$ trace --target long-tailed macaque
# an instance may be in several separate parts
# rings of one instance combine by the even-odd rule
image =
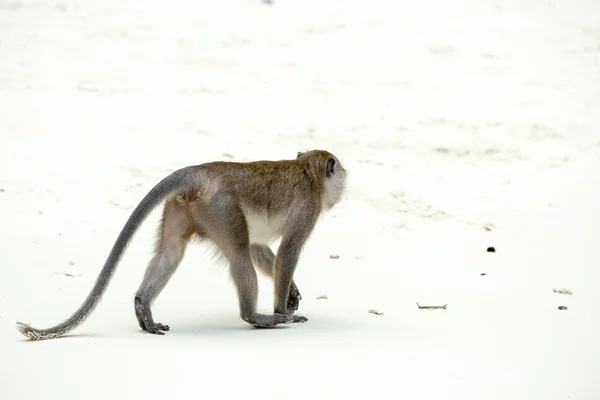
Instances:
[[[211,242],[226,259],[237,290],[241,319],[257,327],[272,327],[280,324],[306,322],[307,318],[293,314],[298,308],[301,296],[292,278],[302,249],[321,214],[339,202],[345,188],[346,172],[335,155],[323,150],[313,150],[299,154],[295,159],[278,161],[234,162],[214,162],[185,167],[174,172],[160,181],[141,201],[134,210],[122,229],[90,293],[78,310],[62,323],[47,329],[37,329],[17,321],[17,329],[31,340],[51,339],[63,336],[84,322],[100,301],[130,240],[147,216],[156,206],[165,201],[154,255],[150,262],[134,299],[135,313],[140,327],[147,332],[163,335],[170,327],[154,321],[150,306],[164,288],[183,258],[186,246],[192,237]],[[272,278],[274,285],[274,315],[256,313],[258,286],[255,267]],[[277,254],[273,253],[268,245],[277,239],[281,239]]]

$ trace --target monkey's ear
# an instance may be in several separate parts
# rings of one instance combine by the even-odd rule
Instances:
[[[328,178],[334,174],[334,169],[335,161],[333,158],[329,158],[327,161],[326,174]]]
[[[298,152],[297,154],[297,158],[304,154],[304,152]]]

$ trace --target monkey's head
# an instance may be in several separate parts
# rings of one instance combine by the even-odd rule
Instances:
[[[305,152],[298,152],[297,157],[298,161],[306,162],[317,175],[319,179],[323,182],[323,198],[325,208],[329,209],[339,202],[344,192],[346,185],[346,171],[343,167],[338,158],[330,152],[322,150],[312,150]]]

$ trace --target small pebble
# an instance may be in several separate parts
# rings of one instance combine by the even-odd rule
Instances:
[[[1,188],[0,189],[0,193],[3,192],[5,192],[5,189]]]
[[[479,274],[482,276],[486,276],[488,274],[484,273]]]
[[[328,299],[328,296],[324,295],[321,295],[316,298],[318,299]]]
[[[330,259],[338,259],[339,257],[339,255],[330,255]]]
[[[561,310],[567,310],[567,307],[565,306],[559,306],[558,309]]]
[[[494,247],[488,247],[487,250],[487,252],[494,252],[496,251]]]
[[[368,312],[372,314],[379,315],[384,315],[384,313],[374,309],[370,309]]]

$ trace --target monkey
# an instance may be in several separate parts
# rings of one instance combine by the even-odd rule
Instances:
[[[296,159],[243,162],[215,161],[181,168],[164,177],[143,197],[123,226],[89,294],[77,311],[61,323],[47,329],[38,329],[17,320],[17,330],[31,340],[54,339],[65,335],[82,324],[96,308],[113,276],[119,262],[134,234],[154,208],[163,202],[162,217],[158,225],[157,236],[153,255],[147,266],[141,283],[134,297],[134,310],[140,329],[152,334],[164,335],[171,327],[154,321],[151,307],[182,261],[187,245],[192,238],[209,243],[227,263],[237,293],[240,319],[257,328],[269,328],[282,324],[307,322],[307,318],[296,314],[301,296],[293,277],[302,249],[321,215],[335,206],[341,199],[346,187],[346,171],[336,156],[325,150],[298,152]],[[273,315],[261,314],[256,311],[258,292],[257,269],[272,279],[274,290]],[[275,255],[268,245],[279,239],[280,243]]]

